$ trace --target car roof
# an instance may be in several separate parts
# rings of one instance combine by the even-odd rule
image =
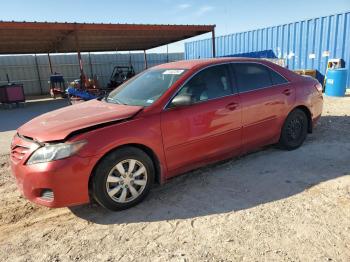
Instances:
[[[207,66],[217,64],[231,62],[257,62],[261,63],[261,62],[265,63],[268,61],[261,59],[248,58],[236,57],[230,57],[228,58],[218,58],[202,59],[188,60],[184,60],[158,65],[153,68],[158,69],[190,69],[206,67]]]
[[[270,61],[266,59],[249,58],[241,57],[226,57],[224,58],[218,58],[202,59],[188,60],[184,60],[173,62],[162,64],[152,67],[155,69],[181,69],[196,70],[194,71],[200,70],[208,66],[218,64],[234,62],[253,62],[263,64],[267,66],[281,74],[289,81],[297,81],[303,78],[294,72],[289,70]]]

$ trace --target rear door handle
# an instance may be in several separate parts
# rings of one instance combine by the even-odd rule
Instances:
[[[234,102],[232,103],[230,103],[226,105],[226,108],[231,111],[233,111],[238,108],[239,104]]]
[[[283,94],[287,96],[291,95],[292,92],[291,89],[284,89],[286,90],[282,91]]]

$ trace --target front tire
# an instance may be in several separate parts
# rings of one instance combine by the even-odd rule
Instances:
[[[113,211],[117,211],[126,209],[136,205],[142,201],[149,192],[154,180],[154,175],[155,171],[153,163],[150,157],[143,151],[134,147],[125,147],[116,150],[110,153],[100,161],[93,174],[92,183],[92,193],[95,200],[102,206]]]
[[[283,149],[289,150],[293,150],[298,148],[302,145],[306,138],[307,134],[308,124],[308,120],[305,112],[299,109],[294,109],[288,116],[282,128],[281,133],[279,144]]]

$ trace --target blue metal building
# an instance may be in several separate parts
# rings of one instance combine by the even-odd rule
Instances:
[[[236,33],[215,38],[216,57],[229,56],[237,56],[242,53],[245,56],[260,54],[267,54],[271,57],[271,53],[277,58],[284,58],[286,66],[290,69],[317,69],[321,74],[325,74],[328,59],[335,58],[340,58],[344,59],[346,68],[348,69],[347,85],[350,89],[350,12],[342,13],[321,17],[275,26],[268,27],[245,32]],[[185,43],[185,59],[207,58],[212,57],[212,39],[207,39]]]

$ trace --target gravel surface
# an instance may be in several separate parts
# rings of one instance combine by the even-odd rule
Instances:
[[[4,105],[0,103],[0,156],[5,155],[10,153],[10,144],[12,137],[16,134],[16,129],[33,118],[44,113],[69,105],[67,100],[59,98],[54,100],[50,97],[51,98],[43,97],[36,97],[34,98],[29,98],[25,103],[21,103],[18,107],[16,107],[9,109],[4,109]]]
[[[69,260],[100,261],[233,261],[237,260],[250,261],[350,261],[350,96],[341,99],[325,98],[324,114],[317,128],[300,149],[288,152],[280,150],[272,146],[237,159],[233,159],[194,171],[173,180],[161,187],[155,187],[147,199],[136,207],[125,211],[113,213],[94,205],[81,206],[72,208],[50,209],[32,204],[21,197],[10,174],[8,156],[0,156],[0,261],[65,261]]]

